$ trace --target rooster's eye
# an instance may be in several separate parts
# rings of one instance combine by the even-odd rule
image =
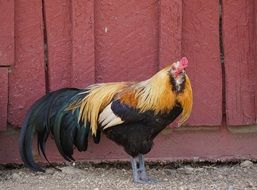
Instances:
[[[173,70],[174,72],[175,68],[174,65],[173,67],[172,65],[171,70]]]

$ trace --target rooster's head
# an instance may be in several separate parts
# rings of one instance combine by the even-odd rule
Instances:
[[[182,73],[182,76],[185,72],[185,69],[188,65],[188,59],[185,57],[184,57],[179,61],[175,62],[171,65],[171,69],[170,71],[172,76],[175,78],[179,77]]]

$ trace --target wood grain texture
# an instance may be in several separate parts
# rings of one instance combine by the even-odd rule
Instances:
[[[257,151],[256,147],[257,139],[257,133],[250,132],[246,133],[228,133],[225,131],[215,127],[210,127],[207,130],[199,127],[197,130],[183,130],[175,131],[171,130],[165,132],[168,134],[162,134],[157,136],[153,148],[150,153],[146,155],[148,161],[162,162],[164,161],[173,162],[190,161],[195,162],[196,160],[203,161],[203,160],[212,162],[217,161],[253,160],[257,160]],[[75,149],[74,152],[74,158],[83,162],[88,161],[99,163],[106,162],[106,161],[116,163],[122,161],[128,162],[128,156],[120,145],[119,146],[107,138],[103,135],[99,144],[95,144],[91,138],[89,139],[88,146],[88,150],[84,152],[80,152]],[[6,155],[4,156],[0,156],[0,163],[21,163],[19,154],[16,142],[19,136],[18,130],[11,133],[13,134],[0,133],[0,155]],[[46,154],[51,163],[63,163],[64,161],[57,149],[54,140],[49,137],[46,147]],[[44,162],[48,165],[44,159],[38,157],[38,153],[36,147],[36,139],[34,142],[35,147],[34,151],[37,162]]]
[[[71,35],[72,31],[71,12],[71,1],[67,0],[45,0],[45,5],[46,25],[48,44],[48,58],[49,58],[48,62],[49,86],[50,90],[60,89],[59,88],[71,86],[72,56],[72,39]]]
[[[173,62],[178,60],[181,58],[182,38],[182,1],[180,0],[160,0],[160,14],[159,12],[160,17],[159,26],[160,26],[159,30],[159,58],[160,68],[162,68],[166,65],[173,63]]]
[[[256,54],[254,41],[256,36],[254,25],[255,19],[254,0],[224,0],[223,11],[224,44],[225,56],[226,82],[226,86],[227,122],[228,125],[247,125],[256,123],[256,107],[257,103],[255,98],[256,72],[257,63],[255,59],[256,58]]]
[[[183,18],[182,55],[187,57],[189,61],[188,73],[192,83],[194,99],[193,111],[189,123],[191,125],[220,125],[222,120],[222,82],[219,46],[219,1],[192,0],[183,1]]]
[[[257,3],[255,0],[254,2],[255,6],[254,6],[255,22],[255,40],[254,38],[255,42],[255,64],[257,61]],[[257,123],[257,82],[255,82],[255,123]],[[255,81],[257,81],[257,70],[255,67]]]
[[[7,127],[7,114],[8,96],[8,68],[6,67],[0,67],[0,101],[0,131],[4,131]]]
[[[95,83],[95,68],[94,45],[94,0],[77,0],[72,2],[72,72],[72,87],[78,87],[83,88],[90,84]]]
[[[102,1],[95,1],[95,41],[96,77],[97,82],[102,82],[128,80],[142,80],[154,74],[158,69],[158,26],[159,20],[158,18],[159,2],[155,0],[146,0],[138,1],[134,0],[128,1],[104,0]]]
[[[0,3],[0,21],[1,25],[0,30],[0,66],[5,65],[12,65],[14,62],[14,0],[1,0]]]
[[[25,113],[33,102],[45,93],[44,52],[44,47],[42,27],[42,8],[41,1],[27,0],[16,0],[15,3],[15,64],[11,68],[9,75],[9,105],[8,120],[12,125],[16,126],[20,125],[24,117]]]

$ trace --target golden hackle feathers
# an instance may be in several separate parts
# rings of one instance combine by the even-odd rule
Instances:
[[[174,106],[176,101],[176,97],[174,93],[171,89],[172,87],[170,81],[169,75],[168,73],[171,67],[167,67],[162,70],[149,79],[145,81],[139,83],[135,85],[135,97],[137,98],[138,102],[137,106],[135,107],[137,108],[142,112],[144,112],[148,110],[154,110],[155,114],[167,112],[168,111]]]
[[[80,101],[70,105],[68,109],[70,109],[75,110],[73,109],[80,107],[79,118],[77,118],[83,122],[89,122],[92,133],[92,134],[96,135],[98,120],[98,116],[101,111],[108,105],[116,94],[127,85],[126,83],[122,82],[118,83],[106,83],[93,85],[89,87],[88,88],[86,92],[87,93],[89,93],[81,100]]]
[[[187,75],[185,75],[185,87],[183,92],[179,93],[172,91],[172,85],[170,81],[170,77],[168,73],[170,70],[170,66],[160,71],[151,78],[145,81],[133,85],[134,90],[134,94],[127,95],[127,101],[130,100],[133,102],[133,107],[134,107],[140,110],[140,112],[144,112],[150,110],[154,110],[154,114],[162,113],[166,113],[170,111],[178,101],[180,103],[183,109],[178,122],[178,126],[180,126],[188,119],[190,115],[192,110],[193,100],[193,96],[190,81]]]
[[[131,87],[124,90],[124,91],[119,94],[119,98],[121,103],[124,104],[128,105],[132,107],[136,108],[138,103],[138,100],[135,95],[136,95],[135,91],[136,92],[134,88]]]
[[[181,93],[177,93],[174,91],[172,91],[172,84],[170,80],[170,75],[169,73],[171,68],[170,66],[163,69],[147,80],[137,83],[128,82],[110,83],[96,84],[89,87],[85,90],[85,97],[77,102],[72,103],[67,109],[74,111],[78,107],[80,111],[78,120],[84,122],[89,122],[92,134],[96,135],[97,130],[99,121],[99,116],[104,109],[106,107],[110,104],[113,99],[119,99],[121,103],[122,103],[139,110],[141,112],[153,110],[155,114],[164,113],[168,113],[175,106],[176,102],[180,103],[183,109],[181,116],[179,120],[179,125],[181,125],[189,118],[192,108],[192,91],[189,79],[186,75],[185,82],[185,90]],[[118,123],[122,123],[119,120]],[[105,114],[103,112],[102,116]]]

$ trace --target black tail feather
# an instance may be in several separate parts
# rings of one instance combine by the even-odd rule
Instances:
[[[73,144],[76,134],[78,126],[79,125],[77,121],[75,121],[75,118],[71,116],[70,117],[71,112],[67,112],[62,110],[57,114],[55,122],[54,135],[56,144],[59,151],[64,158],[65,159],[68,161],[74,161],[74,158],[72,157],[73,151]]]
[[[101,135],[101,130],[98,128],[96,132],[96,135],[93,135],[93,137],[94,143],[99,144]]]
[[[41,131],[40,130],[41,127],[45,125],[43,117],[42,117],[37,120],[37,116],[40,112],[44,106],[44,102],[52,95],[47,95],[35,102],[33,106],[30,108],[26,115],[20,134],[19,143],[19,148],[21,157],[26,166],[30,168],[35,171],[45,171],[38,167],[34,161],[32,153],[32,143],[35,130]],[[36,125],[41,122],[42,121],[41,125]]]
[[[75,159],[71,156],[73,155],[74,144],[79,151],[83,151],[87,150],[88,142],[88,136],[90,129],[89,123],[85,122],[86,123],[78,121],[79,109],[78,107],[74,112],[66,110],[67,106],[71,103],[77,101],[81,98],[85,97],[88,94],[84,93],[80,94],[83,90],[72,88],[65,88],[50,93],[44,96],[35,102],[31,107],[27,113],[20,133],[19,144],[19,148],[21,157],[25,165],[35,171],[44,171],[35,162],[33,158],[32,149],[32,145],[34,134],[35,132],[37,135],[38,141],[38,147],[39,153],[41,152],[46,161],[51,165],[46,155],[45,150],[45,144],[50,134],[54,137],[58,149],[60,153],[65,159],[69,161],[73,161]],[[95,142],[99,142],[100,138],[100,131],[98,131],[97,135],[94,139]]]
[[[88,124],[87,122],[84,126],[84,124],[80,124],[79,129],[78,129],[75,144],[78,150],[81,151],[86,151],[88,146],[88,141],[89,129]]]

